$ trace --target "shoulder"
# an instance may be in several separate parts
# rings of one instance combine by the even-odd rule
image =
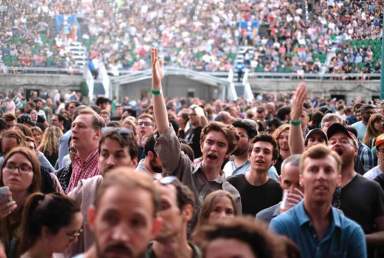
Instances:
[[[271,220],[270,224],[269,225],[270,229],[275,232],[281,234],[287,234],[293,230],[294,229],[299,227],[298,221],[296,220],[294,215],[295,213],[294,211],[295,207],[289,210],[289,211],[282,213]]]
[[[245,178],[245,175],[241,174],[233,176],[232,176],[227,179],[227,181],[231,183],[232,184],[237,184],[243,182],[244,182]]]

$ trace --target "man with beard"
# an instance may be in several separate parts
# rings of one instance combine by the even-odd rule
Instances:
[[[304,152],[300,160],[300,183],[304,189],[304,200],[289,210],[274,218],[269,225],[272,230],[277,233],[288,237],[297,245],[303,258],[324,257],[331,257],[366,258],[366,246],[362,229],[357,223],[346,217],[342,213],[332,206],[332,199],[335,191],[341,180],[341,161],[338,155],[327,147],[323,145],[315,145]]]
[[[89,208],[88,213],[88,219],[90,227],[93,232],[95,237],[95,241],[91,248],[84,254],[77,256],[79,258],[116,258],[120,257],[129,258],[138,258],[143,257],[149,242],[159,231],[161,227],[160,220],[157,218],[158,196],[155,185],[151,177],[143,173],[137,173],[132,169],[120,167],[109,172],[105,177],[102,184],[98,187],[94,205]]]
[[[175,177],[170,177],[164,177],[157,182],[156,186],[160,195],[160,206],[158,215],[162,220],[162,226],[161,230],[152,243],[148,247],[146,254],[146,258],[177,258],[181,257],[188,258],[201,258],[201,252],[197,246],[188,241],[188,224],[192,219],[194,211],[194,195],[188,187],[184,185]]]
[[[230,178],[228,180],[240,193],[242,205],[242,213],[255,216],[259,211],[276,204],[280,202],[282,198],[282,190],[279,184],[274,180],[268,177],[268,171],[277,159],[278,153],[278,149],[276,141],[274,140],[272,136],[266,134],[256,135],[252,142],[253,144],[250,160],[251,163],[250,168],[245,174],[241,174]]]
[[[357,173],[354,169],[354,162],[357,151],[358,142],[356,136],[341,124],[335,123],[328,128],[327,133],[329,147],[339,155],[342,161],[341,174],[341,188],[336,191],[334,198],[334,206],[342,210],[346,216],[359,223],[364,230],[369,252],[368,253],[369,257],[373,257],[373,246],[384,246],[384,194],[379,185],[375,182],[365,178]]]
[[[159,157],[156,153],[155,150],[156,138],[158,137],[158,133],[153,133],[155,134],[150,135],[145,143],[144,148],[144,153],[145,157],[144,158],[140,160],[139,164],[137,166],[137,170],[140,171],[144,172],[151,176],[155,178],[160,178],[161,176],[162,170],[162,166],[161,161]]]
[[[101,172],[101,175],[80,181],[77,187],[71,191],[68,195],[70,197],[80,204],[80,208],[84,218],[84,233],[79,237],[79,241],[71,247],[71,249],[66,252],[71,255],[86,251],[94,242],[94,236],[89,227],[87,219],[87,212],[89,208],[93,203],[96,197],[96,192],[103,180],[103,177],[111,170],[116,167],[123,166],[133,168],[135,168],[137,163],[138,147],[132,132],[130,130],[123,128],[106,128],[99,142],[99,149],[98,166]]]
[[[223,169],[225,177],[236,176],[234,175],[245,174],[250,168],[250,163],[249,159],[250,151],[252,143],[252,139],[257,135],[256,124],[254,121],[247,119],[240,119],[235,121],[232,125],[234,126],[239,139],[235,150],[232,154],[232,158],[226,163]],[[273,179],[278,180],[278,175],[275,168],[272,165],[268,172],[268,176]]]

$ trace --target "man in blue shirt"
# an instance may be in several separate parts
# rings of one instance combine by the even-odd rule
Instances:
[[[323,145],[315,145],[304,152],[300,161],[300,183],[304,189],[304,200],[288,211],[278,216],[271,221],[270,228],[275,232],[286,236],[296,243],[300,250],[302,258],[330,258],[334,257],[363,258],[367,257],[365,240],[363,230],[358,224],[344,216],[340,211],[331,206],[334,192],[341,181],[341,161],[338,155]]]

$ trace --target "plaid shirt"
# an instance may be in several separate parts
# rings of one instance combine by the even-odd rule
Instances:
[[[80,180],[83,179],[89,178],[100,174],[99,172],[98,163],[98,159],[99,155],[98,150],[97,148],[96,150],[88,155],[88,156],[83,163],[77,155],[72,162],[72,172],[69,184],[66,190],[66,193],[68,193],[74,188],[75,188]]]
[[[364,144],[359,141],[358,151],[357,155],[355,159],[355,171],[361,175],[362,175],[375,166],[375,160],[370,148]]]

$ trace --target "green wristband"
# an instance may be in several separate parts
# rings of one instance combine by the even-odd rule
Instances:
[[[301,120],[297,119],[299,120],[291,120],[290,123],[291,125],[296,126],[300,126],[301,124]]]
[[[151,89],[151,92],[153,96],[160,96],[161,95],[161,91],[158,89]]]

